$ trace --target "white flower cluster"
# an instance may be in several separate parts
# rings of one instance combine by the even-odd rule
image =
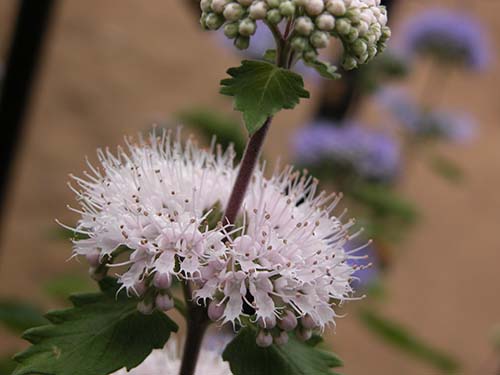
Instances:
[[[261,20],[272,25],[278,25],[285,21],[290,21],[291,29],[288,34],[290,38],[290,44],[295,53],[306,61],[315,61],[318,56],[318,50],[328,47],[332,36],[340,39],[344,47],[344,59],[343,64],[346,69],[352,69],[359,65],[367,62],[386,47],[386,43],[390,35],[390,30],[387,26],[387,13],[385,7],[380,5],[380,0],[201,0],[201,6],[202,12],[201,23],[204,28],[215,30],[223,26],[225,35],[229,38],[234,39],[234,43],[237,48],[244,49],[248,48],[251,36],[255,34],[257,22]]]
[[[347,259],[363,258],[354,256],[357,250],[347,252],[343,249],[347,241],[357,235],[347,233],[354,221],[344,223],[332,213],[340,199],[339,195],[316,194],[318,182],[287,167],[283,172],[276,171],[270,179],[264,177],[262,168],[255,172],[236,225],[223,224],[221,209],[227,202],[237,171],[233,163],[234,155],[231,149],[224,153],[217,147],[202,151],[189,139],[185,145],[165,132],[158,137],[153,134],[148,142],[128,143],[129,152],[120,149],[116,157],[108,151],[98,151],[101,168],[89,167],[92,173],[86,173],[86,178],[73,177],[80,187],[75,190],[79,200],[81,218],[74,230],[86,238],[74,240],[74,254],[87,256],[93,274],[98,277],[105,271],[117,266],[118,280],[126,291],[142,298],[137,308],[147,314],[155,308],[167,310],[173,307],[170,289],[173,278],[191,281],[195,287],[193,299],[208,306],[208,315],[212,320],[236,324],[250,321],[262,326],[257,341],[262,346],[286,342],[288,331],[295,330],[298,336],[307,339],[315,328],[322,329],[335,320],[334,305],[351,298],[352,291],[350,283],[354,271],[361,266],[351,266]]]
[[[169,340],[164,349],[153,350],[151,354],[138,366],[129,371],[122,369],[111,375],[149,375],[172,374],[178,374],[181,367],[181,348],[176,337]],[[229,363],[223,361],[221,355],[216,351],[212,351],[202,348],[199,355],[199,359],[196,366],[195,375],[231,375],[232,373],[229,367]]]

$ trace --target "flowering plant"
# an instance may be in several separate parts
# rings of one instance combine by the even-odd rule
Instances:
[[[34,345],[16,357],[20,364],[13,374],[95,375],[110,374],[122,368],[133,369],[142,363],[154,349],[161,349],[178,326],[167,313],[175,308],[186,318],[187,334],[179,370],[181,375],[189,375],[201,370],[197,365],[204,334],[210,323],[231,324],[237,335],[221,354],[233,374],[329,374],[331,368],[342,364],[335,355],[316,348],[318,336],[327,326],[334,325],[338,306],[354,298],[351,283],[354,273],[367,267],[366,256],[357,254],[366,246],[353,247],[349,242],[360,234],[351,230],[355,222],[335,213],[342,195],[319,192],[317,180],[290,167],[275,170],[271,177],[266,177],[264,166],[258,166],[260,150],[273,117],[279,110],[292,108],[310,94],[304,89],[302,77],[289,69],[300,59],[328,78],[336,78],[335,67],[319,60],[317,50],[326,47],[331,37],[339,38],[344,47],[344,66],[349,69],[366,62],[382,50],[389,35],[386,12],[378,0],[237,0],[201,0],[201,25],[209,30],[224,26],[225,36],[235,39],[237,48],[247,47],[258,24],[262,22],[274,35],[276,48],[266,53],[267,61],[243,61],[241,66],[227,70],[230,77],[222,81],[221,93],[234,97],[235,109],[241,111],[250,136],[241,162],[235,166],[232,148],[225,150],[215,144],[209,149],[200,148],[192,139],[182,141],[182,134],[154,130],[148,137],[124,140],[127,146],[116,151],[98,150],[98,165],[88,162],[89,172],[71,178],[79,208],[69,208],[81,216],[74,228],[62,224],[74,232],[73,256],[83,256],[88,260],[91,275],[100,285],[101,293],[72,296],[73,308],[47,314],[51,324],[29,330],[24,337]],[[177,296],[175,285],[182,285],[183,299]]]

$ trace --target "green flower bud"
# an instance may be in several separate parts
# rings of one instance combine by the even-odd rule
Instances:
[[[329,0],[326,5],[327,9],[328,12],[335,16],[342,16],[346,13],[346,8],[344,2],[341,0]]]
[[[240,35],[234,41],[234,43],[235,47],[241,50],[244,50],[248,48],[250,43],[250,39],[248,36],[244,36]]]
[[[208,14],[208,13],[203,12],[200,19],[200,24],[203,29],[206,30],[208,29],[208,26],[206,25],[206,21]]]
[[[361,19],[361,14],[359,10],[360,9],[354,8],[351,9],[350,8],[346,14],[346,15],[351,21],[353,23],[359,23]]]
[[[252,19],[256,20],[263,19],[266,17],[268,8],[267,4],[263,1],[259,1],[252,4],[249,8],[249,15]]]
[[[311,16],[316,16],[322,13],[324,9],[324,0],[310,0],[305,3],[304,7],[307,14]]]
[[[360,56],[366,53],[368,48],[366,43],[362,40],[361,39],[357,39],[353,44],[352,47],[353,51],[357,54],[356,55]]]
[[[214,13],[209,13],[206,18],[205,20],[205,24],[208,29],[215,30],[219,29],[225,21],[222,15]]]
[[[335,19],[331,14],[325,13],[317,17],[315,22],[317,27],[321,30],[326,31],[332,31],[335,27]]]
[[[242,16],[244,12],[242,7],[240,4],[236,3],[229,3],[224,9],[223,14],[226,20],[231,21],[235,21],[239,20]]]
[[[377,55],[377,51],[378,52],[376,47],[372,45],[371,44],[368,48],[368,51],[369,59],[371,59]]]
[[[340,20],[336,20],[336,30],[339,34],[343,35],[347,35],[350,32],[351,28],[350,22],[346,19],[338,19]]]
[[[285,17],[290,17],[294,15],[295,13],[295,5],[290,1],[284,1],[284,2],[280,4],[279,9],[281,14]]]
[[[211,9],[212,0],[201,0],[200,3],[200,7],[203,12],[209,12]]]
[[[381,41],[385,42],[386,41],[391,37],[391,31],[389,27],[385,26],[382,29]]]
[[[358,64],[363,64],[367,62],[368,60],[368,54],[366,51],[365,53],[358,57],[357,60]]]
[[[266,2],[270,8],[278,8],[280,5],[281,1],[279,0],[266,0]]]
[[[316,31],[311,35],[310,40],[311,44],[316,48],[325,48],[328,46],[329,42],[329,37],[328,33],[321,31]]]
[[[309,17],[304,16],[297,18],[297,19],[295,23],[295,30],[300,34],[306,36],[310,35],[311,33],[314,29],[314,25],[312,21]]]
[[[307,48],[308,44],[308,40],[306,38],[302,37],[294,37],[291,42],[290,44],[293,50],[294,49],[296,51],[303,51]]]
[[[246,18],[240,22],[238,30],[241,35],[246,36],[250,36],[254,34],[256,30],[256,22],[248,18]]]
[[[224,27],[224,33],[228,38],[232,39],[237,37],[239,33],[239,28],[238,23],[234,22],[232,23],[227,23]]]
[[[277,24],[282,20],[282,16],[279,10],[277,9],[272,9],[268,11],[266,19],[272,24]]]
[[[318,56],[317,52],[316,52],[312,49],[303,53],[303,57],[304,61],[309,62],[313,62],[317,60]]]
[[[358,64],[355,58],[351,56],[346,56],[344,59],[342,64],[344,69],[347,70],[351,70],[356,68]]]
[[[224,7],[232,1],[230,0],[212,0],[211,7],[212,11],[216,13],[221,13],[224,11]]]
[[[357,29],[355,28],[351,28],[349,32],[345,37],[347,41],[352,43],[353,42],[359,38],[359,33]]]

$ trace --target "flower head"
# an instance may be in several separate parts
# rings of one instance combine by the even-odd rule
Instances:
[[[223,27],[225,36],[233,40],[236,47],[240,49],[247,49],[251,43],[251,39],[258,35],[257,30],[262,22],[277,28],[282,24],[291,21],[290,38],[289,42],[295,56],[309,62],[317,60],[319,50],[327,47],[332,36],[340,39],[344,47],[344,68],[351,69],[366,62],[383,50],[390,35],[390,31],[387,25],[387,15],[385,7],[380,5],[380,0],[215,0],[202,0],[200,4],[202,11],[201,23],[204,28],[214,30]]]
[[[398,173],[400,161],[399,147],[393,139],[382,133],[368,130],[357,124],[337,124],[324,121],[320,121],[302,129],[294,135],[293,146],[296,161],[301,164],[314,169],[315,166],[330,165],[333,172],[345,171],[369,180],[386,181],[393,179]]]
[[[355,255],[362,247],[347,252],[344,247],[350,239],[357,237],[358,233],[350,234],[348,229],[355,224],[353,220],[343,223],[333,212],[340,200],[340,195],[317,194],[317,181],[307,176],[302,176],[290,167],[280,173],[276,173],[269,179],[265,178],[262,171],[256,172],[243,205],[243,226],[238,237],[228,239],[227,256],[223,259],[212,259],[207,268],[206,282],[194,294],[198,300],[212,299],[209,309],[215,311],[212,318],[224,322],[241,322],[245,316],[251,316],[263,329],[268,330],[278,327],[285,331],[295,329],[299,320],[299,330],[322,329],[327,325],[334,323],[336,305],[350,299],[353,291],[350,285],[352,274],[361,266],[350,264],[351,260],[366,258]],[[269,344],[269,336],[263,335],[261,344]]]
[[[402,31],[401,38],[402,47],[410,56],[419,53],[428,53],[445,62],[459,63],[471,69],[482,70],[489,64],[489,47],[487,42],[483,25],[466,13],[437,8],[426,11],[411,18]]]
[[[98,151],[100,167],[94,167],[88,162],[90,173],[86,172],[84,178],[72,176],[78,187],[73,189],[77,196],[81,209],[76,211],[82,215],[74,231],[85,237],[74,241],[74,254],[87,256],[94,273],[107,268],[120,267],[123,272],[117,276],[124,289],[141,297],[150,285],[155,286],[157,290],[153,297],[162,305],[169,305],[167,292],[174,277],[188,279],[199,278],[207,247],[213,247],[212,252],[220,251],[222,245],[220,228],[208,228],[205,222],[207,217],[219,202],[224,202],[229,193],[234,170],[232,166],[234,156],[231,149],[226,152],[199,149],[190,139],[183,145],[164,131],[158,138],[153,132],[148,142],[141,140],[137,145],[127,141],[127,151],[120,149],[115,156],[107,149]],[[116,261],[120,253],[127,253],[126,261]],[[153,301],[146,301],[149,307]]]
[[[429,139],[442,139],[458,143],[463,143],[469,141],[475,135],[476,124],[470,116],[466,114],[448,111],[425,110],[419,107],[405,91],[390,89],[386,89],[381,91],[377,94],[377,98],[380,103],[389,110],[398,122],[408,131],[417,137]]]
[[[261,168],[255,172],[236,225],[224,222],[221,208],[227,203],[237,170],[233,163],[234,155],[230,149],[224,153],[216,146],[206,150],[200,149],[189,139],[185,144],[165,132],[157,136],[154,132],[147,141],[127,142],[127,151],[120,149],[116,156],[107,150],[98,152],[100,167],[89,166],[91,173],[85,173],[85,178],[73,177],[79,187],[74,189],[81,207],[77,212],[82,215],[74,231],[86,237],[74,240],[74,254],[87,256],[94,275],[101,276],[103,271],[118,267],[117,278],[123,289],[142,298],[137,309],[147,314],[155,307],[164,311],[173,307],[169,289],[172,278],[191,282],[194,287],[193,298],[200,303],[207,303],[209,317],[222,322],[243,322],[248,318],[265,328],[261,342],[274,341],[267,330],[279,324],[289,330],[296,328],[298,318],[307,335],[312,328],[323,328],[334,321],[335,314],[334,306],[352,298],[351,276],[359,266],[353,265],[358,249],[344,251],[344,245],[358,234],[348,232],[354,221],[343,222],[333,212],[340,199],[339,195],[316,194],[318,182],[310,177],[302,176],[290,167],[281,172],[277,171],[268,179]],[[284,342],[282,331],[276,341]]]

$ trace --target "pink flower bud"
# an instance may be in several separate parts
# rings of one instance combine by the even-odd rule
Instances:
[[[219,301],[213,300],[209,303],[208,310],[208,316],[212,321],[216,321],[220,319],[222,316],[224,312],[225,308],[226,307],[222,304],[219,305]]]
[[[163,290],[169,289],[172,283],[172,278],[170,274],[168,273],[157,272],[154,274],[153,281],[153,285],[157,288]]]
[[[289,337],[287,332],[282,330],[278,336],[274,338],[274,342],[278,345],[283,346],[281,345],[286,345],[288,342]]]
[[[157,309],[164,311],[166,311],[171,310],[174,306],[174,300],[167,294],[160,294],[162,293],[158,294],[155,300],[155,304]]]
[[[256,340],[256,344],[260,347],[265,348],[271,346],[273,342],[273,338],[271,334],[268,331],[264,330],[260,330],[260,331],[257,336]]]
[[[134,292],[135,296],[140,297],[142,297],[145,293],[147,289],[147,286],[144,280],[136,283],[134,285],[132,289]]]
[[[299,340],[304,341],[305,341],[309,340],[312,336],[312,330],[310,329],[301,328],[296,331],[296,336]]]
[[[295,329],[297,325],[297,319],[294,313],[290,311],[286,311],[282,318],[278,321],[278,326],[285,331],[291,331]]]
[[[306,315],[300,319],[301,325],[303,327],[306,329],[313,329],[317,328],[317,324],[316,323],[312,318],[309,314]]]
[[[141,313],[145,315],[149,315],[153,313],[154,307],[152,303],[149,303],[143,300],[144,301],[140,301],[137,305],[137,310]]]
[[[85,256],[88,262],[91,267],[98,267],[100,264],[100,252],[96,249],[87,254]]]
[[[267,317],[263,319],[261,318],[258,319],[258,323],[261,328],[271,329],[275,327],[276,325],[276,318],[273,316],[269,317]]]

